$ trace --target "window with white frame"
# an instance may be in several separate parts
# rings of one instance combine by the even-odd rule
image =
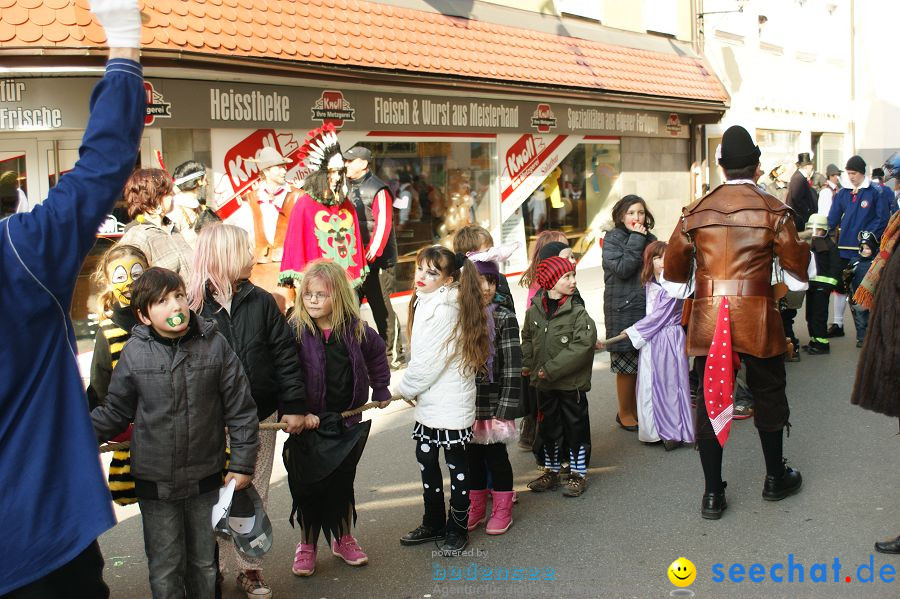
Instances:
[[[602,22],[602,17],[603,11],[602,0],[556,0],[556,6],[559,13],[591,19]]]
[[[672,0],[644,0],[644,26],[647,32],[651,32],[662,33],[674,36],[678,33],[678,11],[679,3]]]

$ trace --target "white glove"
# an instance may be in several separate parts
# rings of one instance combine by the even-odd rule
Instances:
[[[106,34],[108,48],[140,48],[140,37],[141,19],[137,0],[90,0],[91,10],[101,24]]]

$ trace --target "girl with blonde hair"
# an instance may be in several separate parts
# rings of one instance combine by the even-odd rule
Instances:
[[[416,421],[412,435],[416,443],[416,457],[422,474],[424,513],[421,525],[401,538],[401,544],[412,545],[443,539],[442,551],[462,550],[468,543],[469,478],[466,445],[473,437],[472,427],[475,420],[476,374],[485,371],[490,351],[486,312],[482,298],[481,281],[475,266],[463,254],[455,254],[443,246],[435,245],[420,250],[416,258],[415,280],[416,290],[410,302],[408,326],[412,359],[395,393],[416,406]],[[446,518],[442,477],[438,457],[441,447],[451,475],[450,515]]]
[[[390,373],[383,339],[360,318],[358,301],[344,268],[326,258],[309,262],[303,271],[292,321],[306,383],[306,429],[319,429],[318,434],[328,439],[325,443],[316,443],[312,432],[292,436],[285,444],[284,457],[293,503],[290,522],[296,513],[302,532],[302,539],[296,548],[292,571],[296,576],[311,576],[315,571],[318,539],[321,531],[330,543],[331,553],[353,567],[368,564],[368,559],[350,530],[357,520],[353,487],[357,465],[365,445],[369,422],[362,423],[359,415],[341,419],[340,412],[360,408],[370,400],[383,409],[390,403]]]
[[[199,233],[193,257],[192,273],[187,289],[190,308],[201,316],[214,320],[240,360],[250,383],[252,397],[256,404],[260,422],[275,422],[280,413],[280,421],[287,423],[287,433],[303,431],[305,407],[302,371],[289,326],[271,294],[247,280],[255,262],[254,249],[245,230],[235,226],[215,223],[205,226]],[[271,589],[262,577],[262,558],[252,558],[238,552],[233,543],[219,538],[219,551],[225,571],[237,571],[237,584],[248,596],[266,597],[271,595]],[[259,434],[259,447],[252,483],[266,506],[277,434],[274,430],[261,430]]]

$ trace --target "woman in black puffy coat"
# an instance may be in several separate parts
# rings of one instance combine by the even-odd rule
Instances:
[[[645,316],[645,291],[640,279],[645,247],[657,239],[648,231],[654,227],[654,220],[643,199],[636,195],[627,195],[615,204],[612,211],[613,227],[603,238],[602,261],[604,273],[604,316],[607,339],[616,336]],[[617,423],[626,430],[637,431],[636,389],[638,352],[627,339],[607,346],[611,356],[611,371],[615,373],[618,403]]]

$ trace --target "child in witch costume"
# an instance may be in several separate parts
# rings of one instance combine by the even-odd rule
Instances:
[[[286,233],[280,273],[278,278],[279,284],[290,286],[302,279],[304,270],[307,264],[320,258],[330,259],[345,270],[352,286],[356,288],[361,284],[368,271],[359,225],[354,206],[347,198],[346,168],[333,124],[327,124],[321,128],[311,131],[300,151],[300,158],[309,172],[303,183],[304,194],[297,200],[290,215]]]
[[[394,391],[416,407],[412,437],[416,443],[416,458],[422,474],[424,513],[421,525],[401,538],[401,545],[414,545],[432,541],[444,540],[440,550],[447,552],[460,552],[468,544],[469,474],[465,445],[473,439],[472,427],[475,421],[476,374],[485,369],[489,354],[487,319],[477,269],[464,255],[454,253],[439,244],[418,251],[414,281],[417,290],[410,303],[408,323],[411,359],[403,379]],[[451,476],[450,514],[447,518],[439,459],[441,447]]]
[[[488,470],[491,476],[492,513],[486,525],[486,532],[491,535],[504,534],[512,524],[511,512],[514,498],[512,469],[505,444],[516,441],[517,433],[514,419],[519,415],[522,391],[521,378],[521,352],[518,323],[513,312],[506,306],[505,297],[498,292],[500,275],[498,263],[506,261],[516,248],[517,244],[468,254],[480,276],[482,297],[488,316],[487,326],[490,348],[486,373],[476,377],[476,419],[473,428],[473,440],[466,446],[471,485],[468,530],[473,530],[485,522],[488,491]]]
[[[390,370],[387,361],[384,340],[360,318],[358,303],[343,267],[329,260],[317,260],[307,265],[300,283],[299,296],[292,319],[305,376],[307,410],[304,428],[310,429],[299,435],[292,435],[285,443],[283,455],[293,501],[290,522],[297,514],[303,537],[296,549],[292,570],[296,576],[309,576],[314,574],[319,533],[323,532],[330,543],[332,554],[353,566],[368,564],[368,558],[350,532],[356,521],[355,499],[353,487],[357,466],[367,439],[370,421],[362,423],[359,414],[342,420],[340,412],[361,407],[368,401],[371,386],[373,401],[383,408],[389,404]]]
[[[138,323],[130,306],[132,285],[149,266],[146,255],[136,247],[117,243],[104,254],[93,277],[94,281],[104,289],[99,298],[100,307],[105,318],[100,321],[96,336],[91,365],[90,383],[87,392],[90,410],[105,402],[111,376],[125,343],[130,339],[132,328]],[[109,468],[109,488],[114,502],[120,505],[129,505],[137,501],[134,491],[134,481],[130,473],[130,453],[128,449],[121,449],[113,452]],[[130,440],[131,432],[130,428],[111,440],[117,442]]]

